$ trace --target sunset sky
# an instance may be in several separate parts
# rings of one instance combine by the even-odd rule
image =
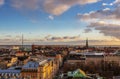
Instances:
[[[120,0],[0,0],[0,45],[2,45],[21,44],[21,38],[23,33],[24,37],[24,44],[52,44],[76,45],[84,45],[86,38],[88,38],[91,45],[120,45]]]

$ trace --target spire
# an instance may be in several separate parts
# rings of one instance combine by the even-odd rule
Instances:
[[[88,38],[86,38],[86,48],[90,47],[88,45]]]
[[[35,48],[34,42],[32,45],[32,54],[34,54]]]

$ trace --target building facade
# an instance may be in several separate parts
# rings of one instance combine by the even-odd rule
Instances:
[[[35,61],[36,60],[32,60],[28,62],[28,63],[23,66],[21,73],[22,78],[39,79],[53,79],[54,76],[56,72],[55,69],[57,68],[57,64],[56,66],[57,63],[55,63],[54,59],[50,59],[46,58],[48,59],[43,59]]]

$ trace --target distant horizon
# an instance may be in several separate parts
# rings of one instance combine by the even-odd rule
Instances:
[[[40,46],[83,46],[84,47],[86,45],[42,45],[38,44],[40,45],[35,44],[33,45]],[[109,47],[114,46],[112,47],[116,46],[120,46],[120,45],[89,45],[89,47],[94,46],[103,46],[107,47],[105,46]],[[23,46],[21,45],[0,45],[1,46]],[[25,46],[33,46],[31,45],[22,45]]]

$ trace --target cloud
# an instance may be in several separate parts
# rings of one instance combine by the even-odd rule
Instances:
[[[9,38],[13,36],[9,35],[5,35],[5,37],[8,37]]]
[[[21,9],[36,10],[42,10],[53,15],[61,15],[62,14],[73,6],[76,5],[83,5],[97,2],[100,0],[11,0],[12,4],[13,7],[17,9]]]
[[[104,3],[101,4],[104,6],[106,6],[110,4]]]
[[[84,13],[86,14],[81,14],[77,15],[81,22],[82,21],[88,23],[88,26],[86,27],[90,28],[94,28],[94,29],[99,31],[99,32],[104,34],[106,36],[110,36],[115,37],[119,39],[120,39],[120,31],[119,33],[120,29],[120,23],[119,25],[120,21],[120,6],[118,5],[113,4],[115,5],[113,6],[117,6],[113,9],[105,8],[105,9],[94,12]]]
[[[0,6],[4,4],[4,0],[0,0]]]
[[[11,3],[13,4],[11,4],[14,8],[19,9],[26,9],[35,10],[39,8],[40,7],[39,4],[41,0],[40,1],[38,0],[11,0]]]
[[[61,37],[49,35],[46,36],[42,38],[38,38],[40,37],[35,38],[31,39],[33,38],[29,39],[30,38],[24,39],[24,45],[31,45],[33,43],[39,45],[85,45],[85,40],[87,39],[82,39],[81,40],[80,35],[74,36],[64,36],[62,37],[61,35]],[[103,40],[105,39],[101,40],[90,39],[89,41],[89,45],[118,45],[120,42],[120,41],[115,39],[109,40]],[[0,45],[21,45],[21,39],[7,38],[4,38],[0,39]],[[19,37],[18,35],[17,37]]]
[[[54,20],[54,17],[51,15],[50,15],[47,17],[51,20]]]
[[[109,8],[104,8],[106,9],[95,11],[97,12],[93,11],[92,11],[88,13],[83,14],[79,14],[79,16],[77,13],[77,17],[82,21],[91,22],[95,21],[95,22],[99,20],[110,19],[117,17],[116,16],[116,12],[114,15],[114,11],[113,13]]]
[[[88,33],[92,31],[90,28],[88,28],[84,30],[84,33]]]
[[[49,39],[51,36],[52,35],[48,35],[44,37],[44,40],[49,40]]]
[[[115,4],[119,4],[120,2],[120,0],[116,0],[112,3]]]
[[[49,43],[49,41],[35,42],[33,43],[35,44],[39,45],[37,44],[44,45],[85,45],[86,41],[85,43],[85,40],[76,40],[72,41],[58,41],[60,42],[56,41],[50,41]],[[94,40],[89,40],[89,45],[111,45],[109,46],[114,45],[119,45],[120,41],[110,40],[96,40],[92,39]]]
[[[70,6],[63,4],[58,4],[50,3],[45,3],[45,5],[44,3],[45,11],[51,14],[56,15],[60,15],[66,11],[70,8]]]
[[[44,5],[45,11],[51,14],[56,15],[60,15],[66,11],[70,8],[75,5],[83,5],[97,2],[99,0],[48,0],[50,1],[46,0],[44,3]]]
[[[43,38],[45,39],[43,40],[48,41],[60,41],[58,42],[63,41],[65,41],[78,40],[80,39],[80,35],[76,36],[66,36],[60,37],[49,35]]]
[[[107,4],[109,3],[102,3],[102,6],[113,6],[113,3]]]
[[[120,31],[119,33],[120,29],[120,25],[114,24],[113,24],[108,23],[110,24],[106,23],[95,22],[97,23],[92,23],[88,26],[90,27],[94,27],[95,29],[100,31],[100,33],[102,33],[107,36],[112,36],[117,38],[120,39]]]
[[[102,3],[103,6],[113,6],[115,4],[119,4],[120,2],[120,0],[115,0],[111,3]]]

